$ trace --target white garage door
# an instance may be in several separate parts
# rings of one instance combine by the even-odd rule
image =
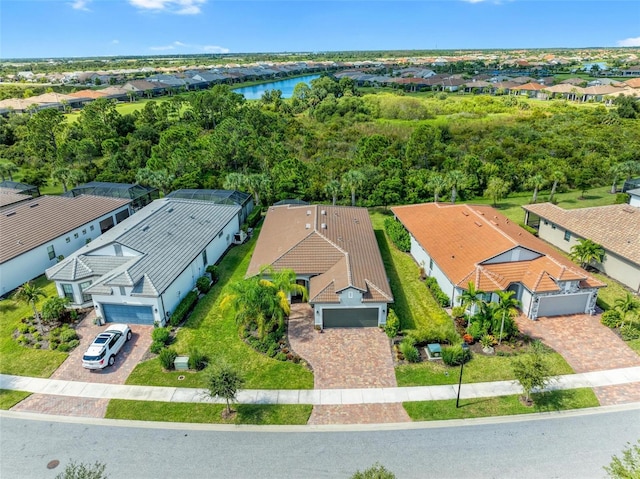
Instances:
[[[577,294],[575,295],[567,295],[549,296],[540,298],[537,317],[547,316],[554,316],[581,313],[585,312],[588,302],[590,294]]]

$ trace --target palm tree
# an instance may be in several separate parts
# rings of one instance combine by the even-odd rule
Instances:
[[[40,297],[44,297],[46,296],[43,290],[35,285],[29,281],[20,287],[17,291],[15,297],[20,301],[22,301],[28,304],[32,307],[34,315],[34,319],[38,325],[40,329],[42,329],[38,311],[36,305],[37,302]]]
[[[257,174],[251,174],[246,177],[246,183],[245,185],[247,189],[254,197],[254,202],[256,206],[261,205],[261,198],[267,197],[270,191],[271,185],[271,180],[267,174],[263,173]]]
[[[308,293],[306,288],[296,282],[297,278],[295,272],[290,269],[284,269],[277,271],[270,266],[260,270],[260,282],[265,286],[276,289],[278,298],[285,315],[289,316],[290,312],[289,296],[293,294],[298,294],[302,296],[303,301],[308,301]]]
[[[337,197],[340,192],[341,186],[339,181],[332,179],[325,185],[324,189],[327,194],[332,197],[332,205],[335,206],[337,201]]]
[[[18,168],[16,164],[10,161],[6,160],[0,160],[0,174],[2,177],[2,181],[5,181],[5,175],[8,176],[10,181],[14,181],[13,180],[12,174],[18,171]]]
[[[579,262],[582,268],[585,268],[594,261],[600,262],[604,259],[605,251],[603,247],[589,239],[578,239],[579,243],[571,247],[570,256],[572,260]]]
[[[623,321],[623,325],[626,318],[629,314],[640,310],[640,302],[631,295],[632,294],[627,292],[625,298],[617,298],[614,303],[614,307],[619,310],[622,315]]]
[[[549,178],[552,182],[552,186],[550,194],[549,201],[552,202],[557,188],[558,184],[566,181],[566,176],[561,169],[555,169],[550,174]]]
[[[511,317],[517,313],[517,311],[521,304],[521,302],[512,296],[516,293],[513,291],[495,291],[499,298],[499,302],[495,309],[496,314],[501,314],[501,325],[499,339],[498,343],[500,344],[503,336],[505,317],[507,314]]]
[[[432,191],[434,196],[434,202],[438,203],[439,199],[440,193],[448,187],[448,183],[444,176],[434,173],[429,176],[426,186],[428,191]]]
[[[497,200],[504,198],[508,194],[510,187],[510,183],[506,181],[499,177],[491,177],[488,182],[484,195],[493,199],[493,203],[494,207],[497,206]]]
[[[611,178],[612,184],[610,193],[614,195],[617,191],[617,183],[619,178],[624,172],[624,168],[623,164],[619,163],[612,165],[609,169],[609,174]]]
[[[485,292],[476,288],[474,282],[472,281],[468,283],[467,291],[466,289],[459,297],[460,304],[471,314],[475,312],[478,306],[484,303],[484,296]],[[471,322],[469,319],[467,326],[467,330],[469,329]]]
[[[447,173],[446,178],[447,185],[451,188],[451,204],[455,203],[458,193],[467,187],[468,180],[468,176],[463,172],[459,170],[452,170]]]
[[[247,176],[242,173],[233,172],[226,175],[223,185],[224,188],[228,190],[244,190],[247,183]]]
[[[532,176],[527,180],[527,185],[534,188],[532,202],[534,205],[537,201],[539,190],[546,185],[547,181],[542,174],[536,174]]]
[[[352,206],[355,206],[355,194],[357,189],[361,187],[364,183],[366,178],[363,173],[358,170],[350,170],[344,174],[342,178],[342,186],[343,190],[350,192],[351,196],[351,202]]]

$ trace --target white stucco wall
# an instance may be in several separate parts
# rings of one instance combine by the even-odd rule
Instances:
[[[630,201],[629,203],[631,206],[640,207],[640,196],[638,195],[631,195],[630,197]]]
[[[432,269],[430,266],[431,258],[428,254],[416,240],[412,235],[410,235],[411,243],[410,253],[419,266],[424,268],[427,275],[435,278],[443,292],[448,296],[455,306],[454,302],[456,297],[454,285],[439,267],[435,261],[433,261]]]
[[[102,220],[111,216],[115,219],[116,213],[128,209],[127,205],[87,223],[12,259],[0,265],[0,295],[6,294],[30,280],[43,274],[46,269],[57,263],[57,257],[61,255],[66,257],[85,245],[88,239],[95,240],[101,233],[99,224]],[[47,249],[50,245],[54,247],[55,255],[54,259],[49,259]]]

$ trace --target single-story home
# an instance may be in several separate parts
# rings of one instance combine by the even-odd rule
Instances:
[[[135,324],[164,325],[181,300],[193,289],[198,278],[205,274],[207,265],[215,264],[233,242],[233,238],[240,228],[239,215],[240,207],[235,205],[223,205],[204,200],[189,200],[174,198],[162,198],[152,202],[127,220],[46,271],[47,277],[55,282],[59,295],[70,299],[72,306],[79,307],[93,306],[98,316],[109,322]]]
[[[314,324],[320,328],[378,326],[386,324],[388,305],[394,300],[368,212],[365,208],[315,205],[283,205],[269,207],[247,273],[247,278],[260,274],[264,267],[270,266],[276,270],[291,269],[296,273],[298,283],[308,288],[309,303],[314,308]]]
[[[598,291],[604,284],[554,251],[549,245],[529,233],[489,206],[429,203],[394,207],[392,211],[410,234],[411,244],[410,253],[426,274],[435,278],[443,292],[449,297],[453,305],[460,305],[460,297],[472,281],[477,289],[487,292],[487,301],[498,301],[496,291],[515,291],[515,296],[522,304],[522,312],[531,319],[547,316],[594,312]]]
[[[78,249],[130,215],[130,200],[98,197],[85,195],[72,198],[45,195],[5,207],[0,213],[0,296],[3,296],[28,281],[44,273],[46,269],[56,264],[60,256],[68,256]]]
[[[524,205],[526,224],[537,229],[539,237],[566,252],[570,252],[572,247],[577,244],[579,239],[589,239],[602,246],[606,253],[601,263],[592,263],[596,268],[635,291],[640,293],[640,208],[624,204],[566,210],[550,203]]]

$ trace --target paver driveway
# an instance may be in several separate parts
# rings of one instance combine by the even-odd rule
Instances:
[[[132,339],[126,343],[116,357],[115,364],[102,370],[91,371],[82,367],[82,356],[97,334],[107,328],[107,326],[99,326],[92,324],[96,313],[92,312],[84,319],[76,329],[80,339],[80,345],[73,350],[61,366],[52,374],[51,379],[56,379],[96,383],[123,384],[147,351],[151,343],[151,332],[154,326],[130,325],[132,332]],[[12,408],[12,410],[38,413],[77,416],[104,417],[108,403],[107,399],[76,398],[72,397],[37,394],[33,394]]]
[[[565,316],[543,317],[533,321],[523,316],[515,318],[520,331],[534,338],[539,339],[562,355],[576,373],[640,366],[640,356],[634,351],[610,329],[600,323],[600,315],[577,314]],[[602,405],[620,404],[622,403],[640,401],[640,384],[636,383],[629,384],[594,388],[594,392]]]
[[[288,332],[291,348],[312,366],[314,373],[314,385],[317,389],[397,387],[390,343],[384,332],[378,328],[343,328],[325,329],[321,334],[313,329],[313,312],[308,304],[293,304],[289,320]],[[315,406],[308,424],[330,424],[400,422],[410,420],[401,404],[371,404],[373,405],[327,406]]]

